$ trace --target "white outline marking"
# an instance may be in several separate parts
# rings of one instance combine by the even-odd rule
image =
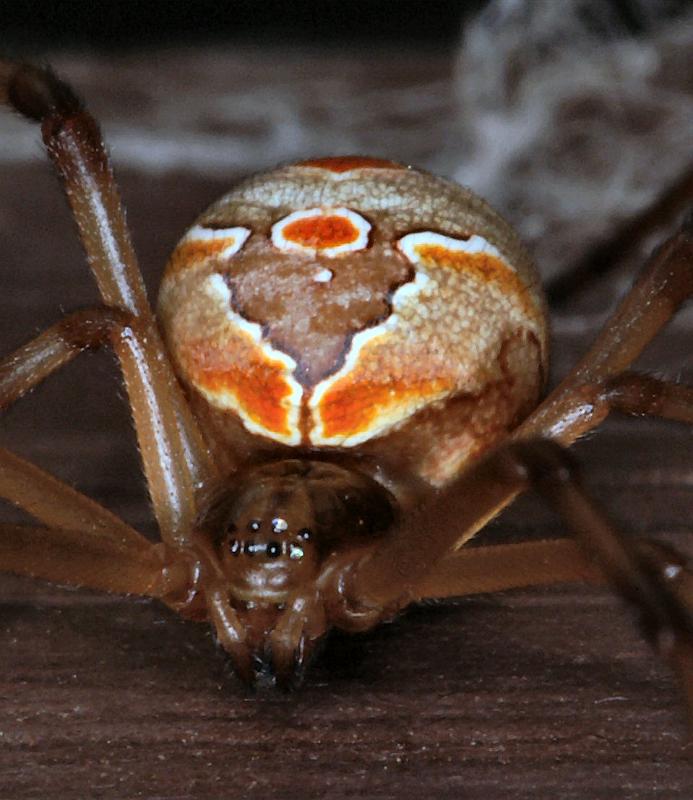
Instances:
[[[325,268],[315,273],[313,277],[313,281],[319,283],[327,283],[331,281],[334,277],[334,273],[329,269]]]
[[[279,221],[272,226],[271,237],[272,244],[278,249],[284,252],[290,252],[301,253],[314,256],[318,254],[332,258],[348,252],[358,251],[367,247],[371,225],[364,217],[346,208],[340,207],[338,208],[314,208],[297,211],[290,214]],[[288,225],[300,220],[321,217],[330,217],[332,216],[343,217],[355,227],[358,233],[357,237],[353,242],[327,247],[309,247],[285,238],[283,232]]]
[[[393,313],[379,325],[359,332],[353,337],[349,352],[340,370],[316,385],[308,404],[314,424],[309,436],[312,445],[333,445],[351,447],[381,435],[413,414],[422,407],[439,398],[428,396],[417,403],[410,400],[404,408],[397,406],[387,409],[387,413],[376,413],[371,425],[366,430],[350,435],[340,435],[328,437],[324,435],[324,425],[319,407],[323,398],[336,382],[346,376],[355,368],[365,346],[370,342],[399,328],[402,323],[397,310],[412,303],[431,280],[427,275],[416,271],[414,280],[401,286],[392,296],[392,305]],[[446,389],[440,396],[448,394]]]
[[[228,320],[237,331],[246,334],[255,344],[259,345],[266,359],[281,363],[285,369],[284,378],[292,393],[282,400],[282,406],[287,413],[287,425],[291,431],[287,436],[267,429],[249,417],[233,392],[225,391],[210,391],[196,383],[196,388],[217,408],[234,411],[247,430],[289,445],[298,445],[302,441],[299,426],[303,388],[292,376],[297,366],[296,361],[285,353],[272,347],[264,338],[262,328],[258,323],[248,321],[230,307],[231,293],[222,276],[217,274],[208,277],[203,285],[203,289],[212,302],[219,305],[224,311]]]
[[[185,243],[198,241],[202,242],[207,241],[213,241],[227,239],[233,239],[232,243],[218,253],[219,257],[226,259],[230,258],[241,250],[251,233],[250,229],[243,227],[236,227],[224,229],[219,229],[205,228],[204,226],[194,225],[187,233],[179,243],[179,245]]]
[[[461,239],[450,237],[431,231],[424,231],[406,235],[396,242],[396,246],[407,258],[411,263],[425,265],[430,260],[422,257],[417,248],[421,246],[439,246],[450,251],[472,254],[487,254],[498,259],[511,270],[515,271],[511,264],[510,265],[497,248],[480,235],[474,234],[468,239]]]

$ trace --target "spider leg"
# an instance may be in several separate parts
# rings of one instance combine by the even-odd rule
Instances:
[[[0,571],[8,571],[70,585],[159,597],[175,607],[188,592],[192,583],[192,570],[185,559],[173,558],[164,545],[154,545],[134,529],[102,506],[34,465],[5,449],[0,447],[0,495],[50,527],[35,527],[0,524]],[[97,308],[76,312],[66,317],[0,362],[0,409],[5,408],[79,353],[122,335],[133,322],[130,315],[116,309]]]
[[[0,361],[0,409],[6,408],[52,373],[86,350],[109,342],[116,347],[119,340],[132,335],[132,330],[138,326],[138,320],[127,313],[113,308],[93,308],[72,313]],[[141,535],[96,503],[7,451],[2,451],[0,458],[0,495],[23,508],[48,525],[86,531],[117,531],[125,539],[146,541]]]
[[[661,246],[652,256],[634,285],[604,327],[589,351],[562,382],[513,434],[514,440],[546,435],[567,445],[600,423],[611,408],[637,413],[652,413],[669,418],[691,421],[693,402],[693,390],[625,372],[659,331],[693,293],[693,214],[676,234]]]
[[[335,595],[353,609],[354,617],[366,609],[381,609],[383,617],[423,596],[460,595],[488,590],[550,582],[552,567],[557,567],[563,579],[600,581],[600,572],[637,611],[644,634],[681,675],[693,724],[693,573],[686,568],[685,559],[665,546],[623,536],[581,486],[573,460],[563,446],[547,438],[505,443],[472,466],[448,486],[410,512],[391,539],[379,546],[372,547],[350,568],[347,564],[331,585],[332,598],[327,600],[334,609],[338,606]],[[583,552],[572,565],[566,561],[576,553],[568,543],[537,543],[468,551],[468,555],[449,555],[459,537],[460,529],[476,528],[479,518],[488,518],[508,491],[514,494],[527,488],[535,488],[565,521]],[[462,571],[456,579],[450,576],[450,566],[456,562]],[[437,569],[448,582],[438,588],[435,583]],[[492,564],[493,556],[511,556],[506,563]],[[470,583],[466,586],[464,568],[470,569]],[[489,576],[480,576],[481,569],[489,569]]]
[[[154,544],[102,506],[34,465],[5,449],[0,447],[0,495],[29,513],[48,527],[33,527],[0,523],[0,570],[68,585],[158,597],[176,608],[190,591],[193,582],[194,564],[174,556],[164,544]]]
[[[138,328],[114,343],[128,391],[151,498],[163,539],[172,545],[186,546],[196,513],[195,492],[216,473],[210,456],[170,365],[147,298],[130,239],[117,189],[97,124],[85,110],[70,88],[46,69],[0,61],[0,100],[28,118],[41,122],[44,142],[62,181],[90,265],[105,304],[126,311],[138,320]]]
[[[564,416],[545,415],[540,409],[529,417],[509,439],[522,442],[534,437],[548,437],[566,446],[570,445],[581,435],[600,424],[610,412],[615,411],[626,414],[654,416],[673,421],[693,424],[693,387],[662,380],[640,373],[626,371],[608,379],[601,384],[591,384],[576,388],[571,396],[561,396],[561,406]],[[466,528],[459,527],[460,534],[454,548],[459,548],[476,534],[488,521],[513,500],[517,492],[512,491],[499,495],[496,507],[487,515],[481,516],[476,523]]]
[[[68,363],[85,350],[99,347],[105,343],[112,342],[135,322],[131,315],[114,308],[96,307],[71,313],[13,352],[0,360],[0,411],[5,409],[35,387],[51,374]]]
[[[0,448],[0,496],[15,504],[46,525],[82,532],[84,538],[105,537],[126,546],[140,550],[150,548],[150,541],[102,506],[34,465],[5,449]]]
[[[432,569],[416,586],[416,600],[439,599],[519,588],[572,582],[601,584],[606,582],[605,575],[585,553],[578,543],[572,539],[559,539],[477,547],[467,547],[448,554],[435,565]]]
[[[87,536],[83,530],[75,530],[25,526],[2,523],[0,527],[0,570],[46,580],[56,583],[78,587],[85,587],[118,593],[130,593],[158,597],[165,593],[167,585],[164,574],[164,563],[157,546],[140,537],[141,541],[119,537],[116,533],[101,531]]]
[[[134,529],[97,503],[25,460],[2,448],[0,452],[0,496],[19,506],[47,525],[83,532],[87,536],[106,536],[139,549],[150,547],[149,542]],[[115,309],[97,308],[71,314],[0,361],[0,409],[5,409],[56,370],[67,363],[85,349],[97,346],[117,334],[125,326],[128,315]]]
[[[638,611],[646,637],[667,657],[682,678],[693,722],[693,577],[681,556],[655,543],[639,542],[623,537],[581,487],[564,447],[601,422],[610,410],[654,415],[693,423],[693,389],[626,370],[693,291],[693,220],[689,220],[649,261],[642,274],[582,361],[550,396],[506,442],[404,515],[394,536],[384,543],[368,548],[354,565],[330,565],[331,573],[323,580],[334,619],[343,616],[345,625],[370,627],[376,617],[384,618],[415,599],[456,595],[565,580],[600,580],[601,572]],[[454,552],[517,494],[532,485],[562,516],[581,545],[582,557],[570,543],[552,542]]]

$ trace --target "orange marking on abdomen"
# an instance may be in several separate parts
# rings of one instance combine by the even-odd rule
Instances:
[[[360,231],[349,219],[339,215],[326,215],[299,219],[285,226],[282,232],[285,239],[305,247],[321,249],[354,243],[358,239]]]
[[[184,241],[179,244],[173,252],[170,259],[168,268],[175,271],[179,269],[199,263],[207,259],[218,255],[224,250],[234,243],[234,239],[212,239],[210,240],[200,240]]]
[[[292,434],[286,402],[293,392],[284,376],[286,369],[283,363],[259,358],[256,354],[246,353],[244,358],[236,358],[234,366],[215,367],[208,362],[214,361],[213,354],[204,352],[201,347],[202,352],[195,356],[191,365],[191,380],[201,390],[219,394],[233,395],[243,414],[257,425],[272,433],[285,437]]]
[[[414,379],[405,383],[399,382],[360,382],[350,373],[337,382],[324,395],[318,407],[323,426],[322,437],[329,439],[333,437],[351,437],[366,433],[377,422],[382,423],[383,417],[391,416],[393,424],[403,418],[402,410],[425,405],[431,399],[439,396],[452,388],[452,384],[443,378]]]
[[[404,165],[385,159],[357,156],[343,156],[341,157],[329,157],[306,160],[298,163],[297,166],[321,168],[332,172],[339,173],[347,172],[356,169],[366,168],[379,169],[405,169]]]
[[[461,270],[473,275],[484,282],[493,282],[501,286],[505,292],[511,293],[519,298],[526,314],[532,318],[536,317],[539,310],[529,294],[528,290],[516,272],[500,259],[491,254],[482,252],[472,253],[448,249],[441,245],[420,244],[414,248],[423,263],[450,269]]]
[[[210,229],[195,224],[178,244],[172,254],[167,267],[169,274],[185,268],[198,265],[209,259],[218,258],[228,260],[242,248],[250,235],[250,229],[239,227],[227,229]]]
[[[450,249],[441,245],[427,244],[419,244],[414,248],[423,261],[432,261],[437,265],[457,269],[475,269],[489,278],[497,278],[499,273],[505,274],[513,272],[503,262],[494,256],[487,253],[472,253]]]

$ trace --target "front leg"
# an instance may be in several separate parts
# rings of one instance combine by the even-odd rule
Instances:
[[[35,338],[0,361],[0,409],[4,409],[85,350],[111,344],[116,350],[123,339],[135,341],[143,335],[137,318],[121,310],[103,307],[82,310],[68,315]],[[84,531],[86,536],[116,534],[122,539],[136,542],[143,539],[139,534],[98,504],[29,463],[7,451],[0,449],[0,496],[19,506],[49,526]]]
[[[49,70],[0,60],[0,100],[27,118],[41,123],[44,141],[65,189],[89,263],[105,304],[122,310],[138,321],[137,331],[133,328],[114,343],[126,383],[151,498],[163,539],[173,544],[185,546],[196,515],[196,493],[199,486],[216,477],[215,467],[169,362],[149,304],[128,231],[119,195],[98,126],[71,89]]]

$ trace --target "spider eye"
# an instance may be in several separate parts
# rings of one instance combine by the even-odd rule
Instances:
[[[279,556],[282,551],[282,547],[280,543],[275,541],[267,543],[266,552],[267,556],[271,558],[275,558]]]
[[[237,539],[233,539],[230,543],[229,548],[231,554],[235,556],[239,555],[242,549],[241,543]]]
[[[299,560],[303,558],[304,552],[303,548],[292,543],[289,546],[289,558],[292,560]]]
[[[274,518],[271,523],[272,532],[276,534],[280,534],[288,529],[288,524],[286,520],[282,518]]]
[[[261,526],[261,521],[258,519],[254,519],[249,522],[248,527],[249,532],[256,532],[260,530]]]
[[[312,535],[311,531],[307,528],[303,528],[297,533],[298,538],[304,541],[306,541],[310,539]]]

